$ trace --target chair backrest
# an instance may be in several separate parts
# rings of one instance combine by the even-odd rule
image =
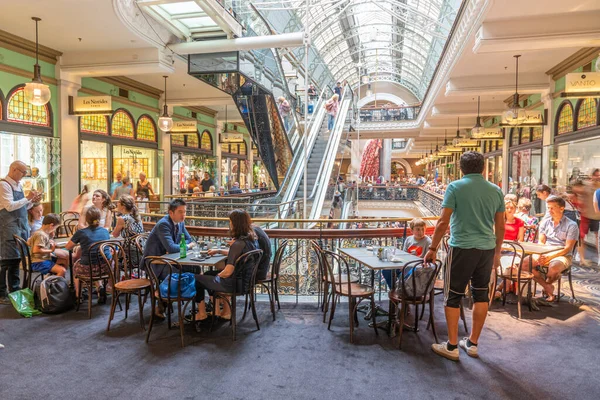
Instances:
[[[322,250],[324,254],[322,258],[327,271],[327,275],[331,282],[333,290],[336,291],[338,288],[344,281],[344,275],[346,279],[347,291],[348,295],[352,295],[351,290],[352,285],[351,284],[352,281],[350,268],[345,258],[338,254],[328,250]],[[337,262],[337,269],[335,267]],[[331,262],[327,259],[330,258]]]
[[[256,283],[256,276],[258,269],[259,263],[263,253],[263,250],[257,249],[245,253],[238,257],[234,264],[235,269],[234,272],[236,279],[236,283],[233,294],[252,294]],[[241,291],[238,293],[237,282],[241,282]]]
[[[110,270],[111,262],[107,264],[104,262],[107,260],[112,260],[112,254],[110,257],[106,254],[101,254],[100,248],[103,244],[111,242],[108,240],[103,240],[91,244],[88,250],[89,270],[89,274],[85,278],[89,279],[90,281],[95,280],[100,280],[105,278],[107,274],[102,272],[102,268],[94,268],[91,266],[100,266],[107,265]]]
[[[147,240],[149,236],[149,232],[146,232],[135,236],[134,241],[135,245],[137,249],[140,254],[143,254],[146,243]]]
[[[524,265],[523,261],[525,252],[521,244],[515,241],[504,241],[502,246],[504,250],[509,252],[509,254],[504,253],[504,257],[509,257],[510,267],[518,265],[517,272],[511,267],[511,280],[514,276],[515,281],[520,274],[520,273]],[[495,269],[503,266],[502,265],[498,266],[494,266]]]
[[[157,256],[149,256],[144,258],[144,265],[151,282],[152,286],[151,290],[157,293],[159,301],[165,301],[169,302],[173,300],[189,300],[188,298],[182,297],[181,288],[181,280],[176,282],[177,288],[177,297],[171,297],[171,290],[167,290],[167,298],[163,297],[159,288],[164,279],[168,281],[168,287],[171,288],[174,282],[172,278],[174,273],[181,274],[183,270],[182,265],[176,261],[165,257]]]
[[[121,270],[124,270],[124,279],[129,279],[130,275],[130,271],[128,269],[128,265],[126,253],[122,242],[112,240],[114,241],[104,241],[98,247],[100,255],[104,264],[109,266],[109,271],[110,279],[113,283],[112,286],[121,280]],[[110,254],[110,259],[107,255]]]
[[[63,224],[64,230],[67,236],[72,236],[78,229],[79,220],[74,218],[70,219],[65,220]]]
[[[320,275],[324,280],[327,280],[328,274],[327,268],[324,259],[324,255],[322,247],[314,240],[311,240],[310,243],[312,248],[315,253],[317,258]]]
[[[13,235],[14,238],[20,253],[21,263],[21,267],[24,272],[24,281],[27,286],[25,287],[30,287],[31,283],[31,277],[32,273],[31,266],[32,262],[31,261],[31,255],[29,247],[26,240],[21,237],[17,235]]]
[[[273,278],[278,277],[280,272],[281,265],[282,259],[283,261],[283,256],[288,244],[288,240],[284,240],[284,241],[280,243],[274,257],[272,270],[271,273]]]
[[[407,263],[403,269],[399,277],[393,281],[392,291],[396,292],[402,299],[415,302],[424,300],[426,296],[432,292],[434,287],[434,282],[440,271],[442,264],[443,263],[439,260],[433,263],[429,263],[426,266],[422,259]],[[430,274],[423,275],[417,271],[422,268],[433,268]],[[424,276],[426,280],[422,280]],[[399,282],[401,286],[397,286]],[[396,289],[402,289],[399,291]]]

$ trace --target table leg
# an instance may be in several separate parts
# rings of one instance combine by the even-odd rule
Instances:
[[[70,279],[70,285],[74,290],[74,283],[73,264],[73,250],[68,250],[68,260]]]

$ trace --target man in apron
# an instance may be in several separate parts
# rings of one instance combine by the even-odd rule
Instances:
[[[26,164],[20,161],[15,161],[10,165],[8,174],[4,179],[0,179],[0,304],[10,304],[7,294],[20,289],[19,269],[20,253],[13,235],[18,235],[25,239],[29,238],[27,211],[33,204],[41,199],[42,194],[33,190],[25,197],[20,181],[28,172]]]

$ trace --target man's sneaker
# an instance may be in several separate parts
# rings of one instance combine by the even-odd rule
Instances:
[[[437,354],[450,360],[457,361],[459,361],[459,353],[458,347],[453,350],[448,350],[448,341],[438,344],[435,343],[431,345],[432,350]]]
[[[0,305],[10,305],[11,303],[10,299],[8,297],[2,296],[4,297],[0,297]]]
[[[470,357],[478,358],[478,349],[476,345],[469,345],[467,336],[461,340],[459,342],[459,347],[460,347],[465,350]]]

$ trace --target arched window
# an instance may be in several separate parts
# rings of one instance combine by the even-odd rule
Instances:
[[[213,149],[212,138],[209,131],[208,130],[204,130],[201,135],[201,145],[200,147],[205,150],[209,150],[212,151]]]
[[[51,120],[50,117],[50,113],[48,104],[41,106],[35,106],[25,101],[24,94],[24,87],[19,87],[11,94],[9,96],[7,103],[7,120],[13,122],[21,123],[30,125],[50,127]]]
[[[171,145],[173,146],[177,146],[181,147],[185,146],[185,135],[179,134],[171,134]]]
[[[104,135],[109,135],[108,122],[108,117],[104,115],[85,115],[80,117],[79,121],[80,127],[80,132],[97,134]]]
[[[521,139],[520,143],[523,144],[523,143],[527,143],[531,141],[531,129],[527,127],[521,129],[521,136],[520,134]]]
[[[595,126],[597,121],[597,109],[596,100],[592,98],[581,99],[578,106],[577,117],[577,130],[583,129],[588,127]]]
[[[238,154],[243,155],[247,155],[247,146],[245,142],[241,142],[240,144],[239,142]]]
[[[222,143],[221,146],[221,152],[224,153],[230,153],[230,144],[228,143]]]
[[[511,146],[518,145],[519,143],[519,137],[520,133],[519,132],[519,128],[511,128],[510,135],[511,140],[510,144]]]
[[[560,106],[557,118],[556,134],[558,135],[571,132],[574,130],[574,126],[573,109],[570,101],[567,100]]]
[[[148,115],[143,115],[139,117],[137,124],[137,139],[152,142],[156,142],[157,138],[157,133],[156,126],[153,119]]]
[[[118,110],[112,115],[111,128],[111,135],[117,137],[135,139],[133,118],[131,116],[127,111],[123,110]]]
[[[534,141],[541,140],[543,136],[543,128],[538,126],[539,127],[533,127],[532,130],[532,141]]]
[[[191,134],[187,135],[187,147],[196,148],[200,147],[199,146],[199,140],[198,135],[196,132],[195,134]]]
[[[2,110],[4,109],[4,96],[1,90],[0,91],[0,120],[2,120],[3,116]]]

